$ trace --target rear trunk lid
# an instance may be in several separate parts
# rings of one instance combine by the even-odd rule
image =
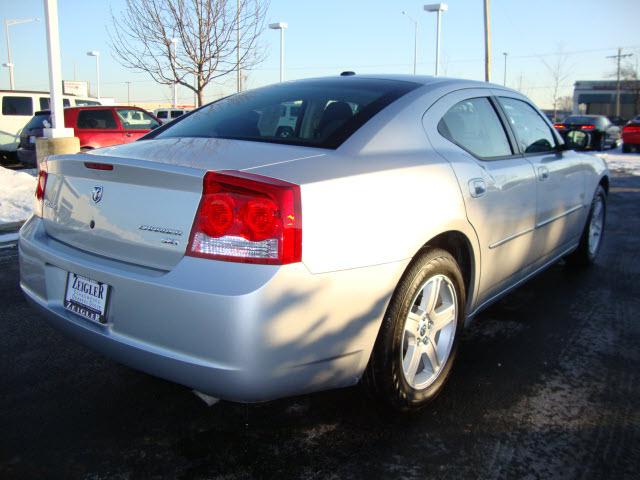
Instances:
[[[275,163],[287,162],[324,154],[319,149],[242,141],[197,138],[141,141],[97,150],[91,153],[51,157],[47,162],[48,176],[43,213],[44,225],[48,235],[64,243],[85,251],[126,262],[167,271],[180,261],[186,250],[190,232],[202,193],[202,180],[207,170],[245,170]],[[111,165],[113,169],[103,170],[92,164]]]

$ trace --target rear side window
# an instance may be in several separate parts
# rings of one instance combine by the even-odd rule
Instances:
[[[78,129],[116,129],[117,127],[116,123],[111,110],[81,110],[78,115],[77,123]]]
[[[159,111],[156,113],[156,117],[160,119],[166,119],[167,117],[167,111]]]
[[[489,100],[483,97],[464,100],[453,106],[444,116],[438,124],[438,130],[446,138],[478,157],[487,159],[512,155],[512,151],[507,136],[496,112]]]
[[[350,77],[307,81],[268,86],[231,96],[204,107],[158,133],[156,138],[194,137],[222,138],[309,146],[325,148],[336,148],[371,118],[391,103],[420,85],[412,82]]]
[[[499,100],[516,136],[522,150],[525,154],[549,152],[555,150],[556,142],[550,127],[530,104],[520,100],[506,97],[500,97]]]
[[[177,118],[181,116],[186,112],[182,111],[172,111],[171,113],[171,117],[172,119]]]
[[[143,111],[132,109],[117,109],[117,113],[120,118],[123,128],[127,130],[149,130],[155,128],[159,125],[157,121],[147,113]]]
[[[2,114],[10,116],[28,115],[29,116],[33,115],[33,102],[31,97],[17,96],[4,96],[2,99]]]

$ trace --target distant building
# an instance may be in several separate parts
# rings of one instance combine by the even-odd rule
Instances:
[[[616,114],[616,80],[600,80],[598,81],[576,81],[574,85],[573,104],[573,113],[594,114],[613,116]],[[620,116],[625,119],[629,119],[640,113],[640,80],[626,80],[621,82],[620,99]]]

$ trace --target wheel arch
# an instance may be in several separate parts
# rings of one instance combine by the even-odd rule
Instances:
[[[610,183],[608,175],[604,175],[600,180],[599,185],[603,187],[607,196],[609,193]]]

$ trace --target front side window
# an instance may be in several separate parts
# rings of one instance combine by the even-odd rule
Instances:
[[[162,110],[164,111],[159,111],[156,113],[156,117],[160,119],[167,119],[168,113],[169,112]]]
[[[77,125],[79,129],[117,129],[117,125],[113,116],[111,110],[83,110],[78,113]]]
[[[499,101],[515,134],[521,149],[525,154],[536,153],[542,153],[555,150],[556,142],[550,127],[530,104],[520,100],[506,97],[500,97]]]
[[[10,116],[29,116],[33,115],[33,102],[31,97],[17,96],[4,96],[2,99],[2,114]]]
[[[287,84],[278,84],[249,91],[234,95],[208,105],[158,133],[156,138],[194,137],[219,138],[289,144],[325,148],[336,148],[372,117],[392,102],[420,85],[413,82],[358,78],[343,78],[303,81]]]
[[[438,131],[446,138],[478,157],[487,159],[512,155],[512,151],[507,136],[496,112],[488,98],[482,97],[462,101],[453,106],[438,123]]]
[[[183,115],[185,112],[180,110],[176,110],[171,112],[171,118],[174,119],[179,117]]]
[[[125,130],[150,130],[159,126],[158,122],[150,115],[140,110],[130,109],[116,109],[117,113],[120,118],[122,125]]]

